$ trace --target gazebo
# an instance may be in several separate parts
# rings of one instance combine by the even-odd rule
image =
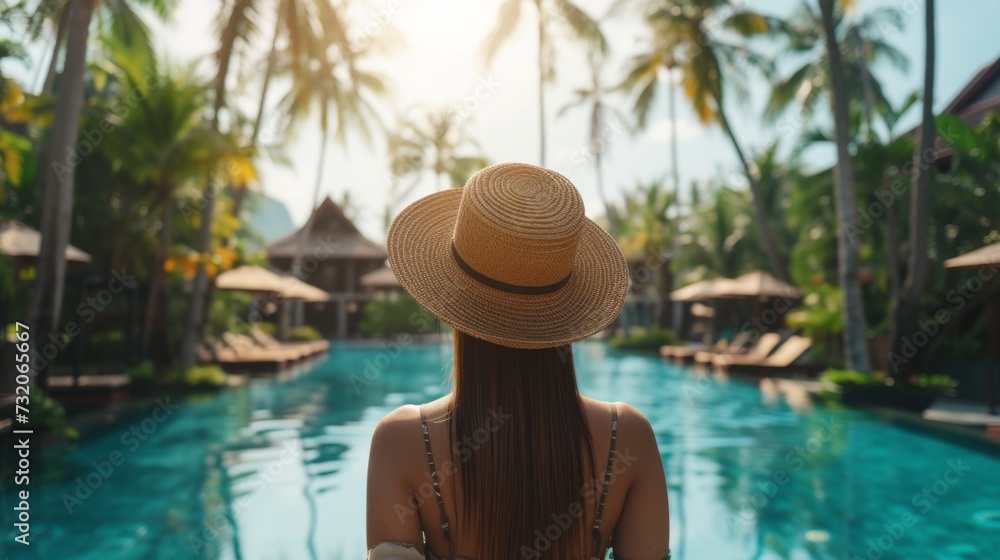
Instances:
[[[297,256],[301,264],[302,280],[328,294],[328,301],[304,299],[295,315],[306,324],[313,326],[327,338],[345,338],[357,333],[362,310],[366,302],[375,299],[375,293],[361,289],[360,280],[362,276],[383,266],[387,255],[384,247],[366,238],[333,200],[328,197],[314,210],[309,219],[309,236],[304,236],[305,227],[265,247],[272,268],[290,273]]]

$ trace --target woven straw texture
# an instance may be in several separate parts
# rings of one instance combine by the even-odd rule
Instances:
[[[475,174],[463,189],[438,192],[416,201],[401,212],[390,226],[387,243],[388,260],[401,285],[435,317],[474,337],[514,348],[542,348],[564,345],[590,336],[608,327],[623,307],[630,281],[626,260],[614,240],[599,226],[585,216],[582,199],[570,181],[554,171],[526,164],[509,163],[491,166]],[[488,286],[464,272],[452,255],[452,241],[457,252],[476,272],[500,282],[528,287],[547,286],[569,277],[565,285],[550,293],[533,295],[517,294]]]

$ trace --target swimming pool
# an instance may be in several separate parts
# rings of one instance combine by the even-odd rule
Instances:
[[[150,404],[148,413],[66,450],[47,452],[43,472],[31,473],[31,552],[13,542],[11,484],[3,480],[4,535],[0,551],[4,557],[80,560],[160,559],[321,560],[364,558],[365,546],[364,498],[367,455],[371,433],[379,419],[400,404],[430,400],[448,391],[444,382],[450,351],[443,345],[384,346],[335,344],[328,358],[313,367],[278,378],[257,379],[218,394]],[[994,557],[1000,548],[1000,456],[950,442],[861,411],[816,409],[802,412],[746,383],[706,381],[691,372],[653,358],[615,351],[598,342],[584,342],[574,348],[582,393],[605,400],[628,401],[649,416],[659,439],[671,495],[672,546],[675,560],[817,559],[850,558],[970,560]]]

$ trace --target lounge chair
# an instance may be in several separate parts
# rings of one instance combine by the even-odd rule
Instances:
[[[762,359],[769,355],[778,345],[781,341],[781,335],[777,333],[765,333],[759,337],[758,342],[744,352],[740,353],[732,346],[721,352],[715,351],[707,351],[695,353],[694,360],[696,365],[704,367],[711,367],[716,356],[725,355],[737,356],[743,358]]]
[[[219,364],[226,372],[263,371],[275,371],[283,369],[293,361],[288,355],[266,354],[255,352],[238,352],[229,346],[216,339],[210,338],[203,343],[197,350],[198,359],[203,363]]]
[[[327,351],[329,347],[329,343],[325,340],[297,342],[283,342],[279,341],[269,334],[258,328],[254,327],[249,330],[249,336],[260,346],[266,348],[296,348],[305,352],[309,357]]]
[[[712,365],[719,370],[734,369],[745,371],[806,370],[816,369],[817,365],[795,363],[811,349],[813,343],[811,338],[793,335],[769,355],[764,357],[731,355],[717,355],[713,358]]]

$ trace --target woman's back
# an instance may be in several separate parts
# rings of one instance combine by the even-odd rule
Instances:
[[[442,504],[455,557],[474,559],[477,543],[467,531],[456,530],[456,520],[461,520],[462,486],[458,481],[463,462],[479,449],[491,435],[517,421],[511,411],[496,410],[477,437],[453,442],[449,412],[453,394],[421,406],[407,405],[392,412],[380,423],[373,439],[368,477],[369,509],[368,524],[369,548],[384,542],[407,543],[421,549],[425,532],[428,558],[448,559],[450,550],[443,527]],[[608,481],[599,530],[604,549],[613,545],[617,556],[630,560],[660,560],[667,556],[668,536],[667,494],[661,459],[652,430],[646,418],[631,406],[623,403],[607,403],[580,396],[580,400],[587,420],[594,449],[591,472],[586,474],[577,499],[561,512],[552,512],[548,524],[535,528],[534,538],[519,547],[523,558],[544,558],[554,542],[567,535],[572,524],[582,524],[587,543],[586,557],[591,557],[593,544],[592,528],[606,477]],[[433,483],[421,423],[421,407],[424,414],[440,492],[440,503]],[[614,456],[610,457],[613,431],[616,437]],[[617,411],[617,429],[613,430],[612,417]],[[545,469],[547,465],[534,465],[537,470]]]
[[[667,495],[661,460],[649,422],[630,405],[618,405],[620,420],[615,428],[616,405],[580,398],[570,344],[606,329],[620,313],[630,289],[629,266],[615,240],[586,216],[581,195],[569,179],[551,170],[523,163],[493,165],[474,174],[460,191],[437,192],[412,203],[394,219],[387,236],[388,261],[400,283],[426,311],[454,328],[454,393],[422,407],[404,406],[382,420],[373,439],[368,482],[368,546],[391,540],[431,552],[438,557],[466,556],[481,560],[527,558],[566,560],[599,556],[612,542],[617,554],[630,560],[661,560],[667,554]]]

